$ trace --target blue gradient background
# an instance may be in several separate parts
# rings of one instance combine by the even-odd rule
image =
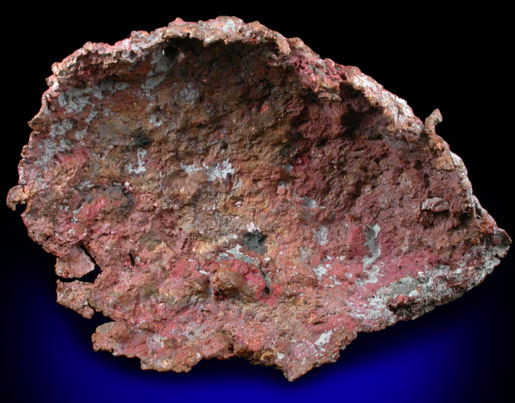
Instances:
[[[512,252],[484,283],[461,298],[414,321],[400,323],[381,332],[361,335],[343,352],[339,361],[314,370],[291,384],[274,368],[253,366],[241,359],[202,362],[187,374],[140,371],[138,361],[93,351],[90,336],[103,319],[97,314],[89,321],[55,303],[54,259],[29,239],[19,216],[0,206],[2,214],[1,328],[2,368],[0,402],[163,402],[196,401],[209,403],[222,402],[310,401],[325,400],[352,402],[505,402],[514,400],[514,317],[513,288],[515,265]],[[257,20],[289,37],[299,36],[317,52],[340,63],[357,65],[391,91],[407,100],[418,116],[425,117],[436,107],[441,108],[445,121],[436,130],[466,162],[476,195],[502,228],[514,236],[513,199],[504,181],[511,183],[514,172],[507,127],[511,111],[497,100],[505,87],[492,84],[492,77],[503,77],[506,56],[498,52],[496,46],[502,46],[506,33],[502,21],[487,30],[481,28],[481,23],[503,15],[487,9],[457,15],[421,14],[412,10],[412,17],[386,17],[385,10],[352,10],[346,5],[345,12],[325,13],[319,10],[297,10],[298,14],[272,12],[264,6],[255,11],[224,7],[200,14],[170,6],[157,11],[149,2],[128,16],[105,11],[76,13],[62,9],[67,17],[55,18],[53,25],[45,25],[39,18],[49,13],[25,12],[19,5],[11,16],[19,25],[20,36],[4,50],[24,68],[11,69],[4,85],[11,98],[8,106],[9,132],[4,132],[5,157],[3,161],[2,195],[17,182],[16,166],[21,149],[30,132],[25,124],[37,111],[51,63],[62,59],[88,40],[112,43],[135,29],[152,30],[179,16],[186,20],[206,19],[221,14],[240,16],[247,21]],[[436,40],[440,51],[424,53],[424,48],[433,48]],[[35,35],[36,41],[28,42],[23,35]],[[325,34],[342,38],[338,42]]]

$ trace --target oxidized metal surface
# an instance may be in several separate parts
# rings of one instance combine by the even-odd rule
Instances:
[[[90,319],[96,310],[113,321],[100,326],[93,336],[94,348],[141,359],[142,369],[187,371],[202,359],[243,356],[255,363],[278,366],[291,381],[322,363],[333,362],[360,331],[373,331],[420,315],[459,296],[482,281],[506,253],[512,241],[481,206],[473,193],[462,161],[434,131],[441,117],[437,110],[422,124],[406,103],[354,67],[339,65],[314,53],[298,39],[288,39],[257,23],[245,24],[237,18],[223,17],[205,22],[187,23],[179,19],[151,33],[134,32],[131,37],[113,45],[89,43],[53,67],[40,111],[29,124],[33,130],[19,166],[19,184],[8,193],[8,205],[27,204],[22,216],[32,238],[57,257],[57,301]],[[96,266],[101,270],[93,283],[79,280]]]

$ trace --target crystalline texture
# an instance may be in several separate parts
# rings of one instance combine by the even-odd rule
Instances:
[[[22,216],[32,238],[57,257],[57,301],[89,319],[97,310],[113,321],[99,326],[93,337],[94,348],[141,359],[142,369],[187,371],[202,359],[243,356],[255,363],[277,366],[291,380],[324,363],[333,362],[360,331],[373,331],[420,315],[459,296],[482,281],[506,253],[511,241],[475,199],[462,161],[434,131],[441,117],[437,110],[422,124],[405,102],[356,69],[319,57],[298,39],[288,39],[256,22],[247,25],[237,18],[221,17],[206,22],[188,23],[179,19],[151,33],[138,32],[113,45],[89,43],[53,67],[40,111],[30,123],[32,133],[19,166],[19,184],[8,193],[8,205],[27,204]],[[101,270],[93,283],[79,280],[96,266]]]

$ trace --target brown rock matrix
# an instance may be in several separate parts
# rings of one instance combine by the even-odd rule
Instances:
[[[129,38],[115,44],[89,43],[52,67],[41,110],[29,123],[33,131],[19,163],[19,184],[8,193],[7,205],[27,204],[22,216],[31,238],[57,257],[57,301],[90,319],[96,310],[112,320],[98,327],[93,337],[93,348],[140,359],[142,369],[188,371],[202,359],[242,356],[254,363],[276,366],[291,380],[324,363],[333,362],[359,332],[380,330],[400,320],[412,319],[458,297],[480,283],[506,253],[512,241],[481,206],[472,191],[463,162],[434,131],[442,116],[437,109],[423,124],[406,103],[356,68],[321,59],[298,38],[288,39],[256,22],[247,24],[237,18],[223,17],[193,24],[179,19],[153,32],[133,32]],[[80,280],[98,265],[100,272],[93,283]]]

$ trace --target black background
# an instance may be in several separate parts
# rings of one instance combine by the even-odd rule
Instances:
[[[284,5],[262,3],[236,7],[211,5],[167,3],[142,2],[134,5],[127,4],[108,10],[105,5],[81,4],[48,4],[37,10],[24,4],[17,5],[3,15],[2,38],[2,179],[0,195],[6,196],[8,189],[17,183],[17,166],[22,146],[27,142],[30,131],[26,123],[39,111],[41,94],[46,90],[45,78],[51,74],[50,64],[61,60],[88,41],[113,43],[128,36],[132,30],[154,30],[179,16],[187,21],[205,20],[220,15],[235,15],[248,22],[256,20],[288,37],[299,37],[316,52],[341,64],[354,65],[374,78],[388,90],[406,100],[422,120],[438,107],[445,118],[436,130],[466,163],[474,191],[483,206],[510,235],[515,235],[512,194],[514,169],[511,143],[513,135],[512,63],[513,40],[508,11],[491,3],[479,7],[452,8],[434,3],[417,6],[357,6],[352,2]],[[380,333],[360,336],[343,356],[355,360],[393,338],[411,337],[471,312],[478,312],[476,325],[488,327],[489,338],[469,351],[483,357],[476,377],[471,377],[470,386],[474,392],[463,401],[509,401],[513,398],[514,364],[514,259],[512,252],[485,282],[462,298],[415,321],[401,324]],[[0,205],[2,217],[2,289],[1,298],[3,394],[13,401],[35,401],[35,392],[31,391],[30,364],[20,352],[26,347],[18,343],[21,324],[32,321],[26,314],[28,305],[38,303],[26,293],[25,281],[42,284],[43,298],[49,301],[55,299],[54,259],[29,239],[19,215]],[[88,342],[95,325],[69,310],[69,318],[86,348],[92,350]],[[33,337],[34,349],[45,348],[35,331]],[[210,363],[201,370],[207,376],[219,367]],[[137,366],[127,360],[122,363],[137,372]],[[54,302],[55,311],[66,310]],[[47,401],[48,396],[40,395],[38,401]],[[242,372],[248,368],[238,362]]]

